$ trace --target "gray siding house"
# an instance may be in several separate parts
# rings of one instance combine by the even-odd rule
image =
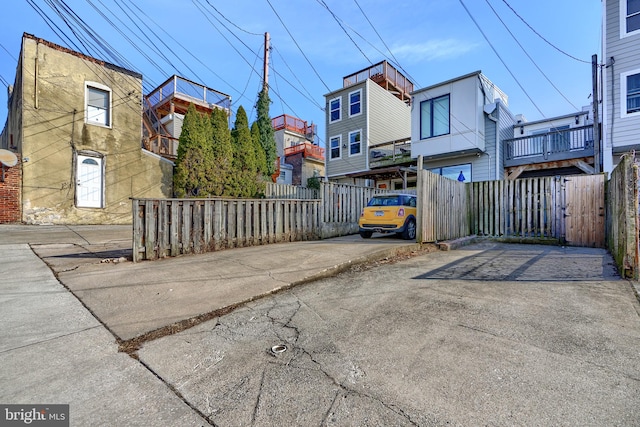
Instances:
[[[617,165],[621,154],[633,150],[640,151],[640,0],[603,0],[603,44],[602,61],[607,65],[601,69],[603,74],[602,119],[603,170],[608,173]]]
[[[440,175],[466,182],[503,179],[504,158],[501,140],[513,137],[513,126],[516,120],[508,108],[508,98],[504,93],[479,71],[420,89],[412,93],[411,128],[411,155],[414,159],[422,155],[424,168]]]
[[[408,141],[410,134],[410,92],[414,86],[388,63],[384,61],[371,67],[343,78],[343,88],[326,94],[326,176],[329,180],[337,182],[363,185],[373,180],[385,189],[394,179],[392,175],[377,173],[374,163],[373,154],[390,152],[393,156],[397,150],[399,160],[401,152],[397,141]],[[399,174],[395,180],[401,180]]]

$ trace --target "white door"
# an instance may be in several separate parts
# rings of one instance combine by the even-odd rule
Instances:
[[[83,207],[102,208],[103,178],[102,158],[78,155],[77,180],[77,207]]]

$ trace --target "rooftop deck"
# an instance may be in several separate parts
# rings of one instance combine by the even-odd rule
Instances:
[[[231,106],[231,96],[181,77],[174,75],[153,91],[146,97],[150,106],[156,111],[157,115],[161,118],[168,114],[175,112],[181,114],[185,114],[190,104],[194,104],[199,111],[210,112],[215,108],[222,108],[229,111]]]
[[[392,93],[402,101],[409,103],[411,99],[410,93],[414,91],[414,84],[403,75],[394,67],[385,60],[379,63],[350,75],[343,78],[343,89],[366,80],[370,79],[388,91]]]
[[[315,138],[316,132],[316,125],[312,124],[308,126],[307,122],[295,117],[289,115],[283,114],[283,115],[276,117],[272,119],[272,126],[275,132],[276,131],[284,129],[302,135],[304,135],[307,139],[312,140]]]

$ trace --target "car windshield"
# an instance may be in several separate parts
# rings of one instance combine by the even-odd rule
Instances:
[[[376,196],[371,199],[370,200],[367,206],[407,206],[416,207],[415,197],[403,195],[394,195],[392,196]]]

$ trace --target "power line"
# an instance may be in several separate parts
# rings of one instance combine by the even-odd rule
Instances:
[[[549,45],[556,50],[561,53],[579,62],[591,64],[591,61],[586,61],[571,55],[559,48],[549,41],[544,37],[522,18],[513,8],[506,0],[502,0],[513,13],[532,31],[539,37]]]
[[[270,0],[266,0],[269,5],[280,22],[291,38],[292,40],[299,50],[316,75],[320,80],[323,84],[328,92],[331,91],[309,59],[304,52],[296,40],[291,33],[282,19],[279,15],[276,10],[271,3]]]
[[[525,54],[529,58],[533,64],[538,70],[558,93],[576,110],[579,110],[560,90],[550,79],[545,73],[538,65],[534,59],[533,59],[522,45],[510,30],[493,7],[488,0],[485,0],[488,5],[498,19],[503,25],[507,31]]]
[[[459,0],[459,1],[488,44],[506,69],[529,100],[543,117],[546,118],[546,117],[542,111],[538,106],[519,81],[506,63],[488,38],[465,4],[463,0]]]
[[[348,33],[340,21],[330,8],[328,6],[324,0],[317,0],[332,16],[339,26],[360,52],[371,65],[373,65],[373,63],[362,50]]]

